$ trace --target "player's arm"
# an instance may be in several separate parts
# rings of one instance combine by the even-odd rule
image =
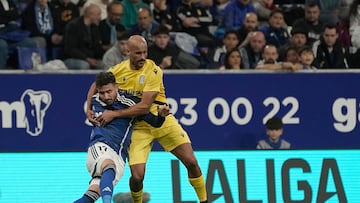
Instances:
[[[150,111],[149,113],[138,117],[138,120],[143,120],[148,123],[154,127],[161,127],[165,120],[165,117],[170,114],[170,110],[168,106],[168,105],[165,104],[157,107],[158,113],[158,115],[157,116],[153,114]]]
[[[148,92],[143,92],[141,101],[138,103],[128,108],[119,110],[108,110],[104,111],[101,115],[96,118],[97,121],[100,122],[101,126],[105,125],[111,121],[116,118],[129,117],[136,117],[142,115],[147,114],[150,112],[150,108],[155,99],[158,94],[158,92],[154,91],[146,91]]]
[[[96,92],[96,87],[95,82],[93,82],[90,87],[88,91],[86,103],[86,115],[88,120],[94,125],[100,125],[100,122],[95,119],[95,114],[92,110],[92,106],[91,103],[93,95],[95,95],[97,91]]]

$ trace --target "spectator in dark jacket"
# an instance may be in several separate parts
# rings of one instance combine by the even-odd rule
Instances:
[[[96,4],[92,4],[84,8],[84,15],[70,22],[66,27],[64,42],[64,54],[66,59],[65,62],[66,66],[70,69],[99,69],[103,68],[101,60],[104,53],[101,47],[102,46],[101,41],[98,24],[101,18],[101,10]]]
[[[63,47],[63,36],[65,32],[65,28],[68,23],[72,20],[78,17],[79,17],[79,8],[70,0],[52,0],[50,3],[51,15],[52,13],[54,28],[53,32],[51,36],[51,41],[53,45],[57,45]]]
[[[117,1],[112,1],[107,7],[107,18],[101,20],[99,26],[102,43],[102,47],[104,51],[105,52],[115,45],[117,41],[117,33],[121,33],[121,32],[125,31],[125,27],[121,24],[120,25],[121,17],[124,12],[121,2]]]
[[[334,25],[329,24],[325,26],[320,44],[317,47],[315,63],[315,66],[320,69],[344,69],[348,68],[348,67],[345,55],[345,50],[342,46],[340,42],[338,40],[338,33],[335,25]]]
[[[141,35],[147,41],[148,45],[151,45],[152,43],[152,34],[154,30],[159,24],[155,21],[153,20],[151,10],[147,7],[143,7],[139,9],[137,13],[137,22],[135,26],[134,26],[130,29],[130,33],[133,35]]]
[[[35,47],[36,45],[32,39],[28,37],[29,33],[25,31],[21,30],[19,23],[17,21],[20,17],[18,14],[18,10],[15,3],[11,0],[2,0],[0,3],[0,69],[5,69],[9,66],[15,65],[15,63],[10,62],[8,59],[9,55],[15,54],[16,47],[20,46],[25,47]],[[24,35],[18,35],[22,33]],[[16,35],[12,35],[12,33]]]
[[[155,28],[153,33],[154,43],[149,46],[148,53],[148,58],[153,60],[160,68],[165,69],[195,69],[200,66],[200,62],[193,56],[183,51],[173,43],[170,42],[169,30],[166,26],[161,25]]]

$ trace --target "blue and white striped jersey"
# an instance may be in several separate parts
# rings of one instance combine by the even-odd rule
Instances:
[[[90,146],[97,142],[101,142],[105,143],[111,147],[115,152],[122,156],[123,160],[126,160],[128,147],[130,143],[130,138],[133,128],[134,122],[137,120],[144,120],[155,127],[160,127],[166,118],[160,116],[156,116],[150,113],[149,114],[135,118],[117,118],[113,120],[109,123],[103,127],[99,126],[94,126],[91,133],[89,146]],[[119,90],[118,94],[117,99],[112,105],[108,105],[100,100],[98,93],[94,95],[91,102],[92,108],[96,116],[100,115],[106,110],[115,110],[124,109],[129,107],[135,104],[141,100],[133,96],[123,94]]]

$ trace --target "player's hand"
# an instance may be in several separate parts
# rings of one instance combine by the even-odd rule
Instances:
[[[91,110],[87,110],[86,114],[87,118],[91,124],[92,123],[94,126],[99,125],[101,124],[96,120],[95,113]]]
[[[96,120],[100,123],[100,126],[104,126],[113,120],[116,116],[114,115],[114,111],[109,110],[105,110],[102,114],[97,117],[96,116]]]
[[[165,117],[170,114],[170,109],[168,105],[164,104],[165,105],[157,106],[157,108],[158,114],[163,117]]]

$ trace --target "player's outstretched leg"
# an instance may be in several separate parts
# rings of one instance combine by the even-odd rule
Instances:
[[[187,169],[188,173],[189,182],[193,187],[196,193],[198,198],[201,203],[207,203],[207,195],[205,183],[201,170],[193,151],[192,147],[190,143],[186,143],[180,145],[173,150],[171,152],[179,159],[180,159]]]
[[[108,165],[104,167],[100,182],[99,187],[100,187],[100,191],[103,203],[111,203],[112,199],[113,191],[113,182],[115,178],[115,165],[111,164]]]

